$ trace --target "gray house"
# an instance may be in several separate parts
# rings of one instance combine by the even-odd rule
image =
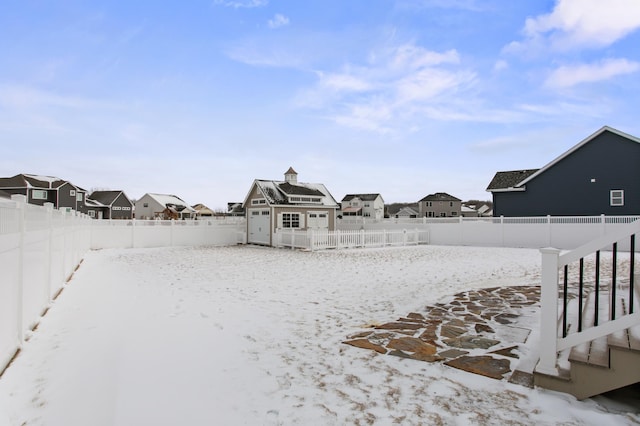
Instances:
[[[459,217],[461,214],[461,200],[444,192],[440,192],[428,195],[418,202],[419,211],[420,217]]]
[[[493,194],[494,216],[541,216],[545,215],[560,216],[633,215],[640,214],[640,139],[607,126],[606,125],[540,169],[534,169],[500,172],[496,173],[486,190]]]
[[[25,195],[29,204],[42,205],[46,203],[52,203],[55,209],[75,210],[86,214],[87,210],[85,203],[86,190],[76,186],[67,181],[56,177],[27,174],[19,174],[12,177],[0,178],[0,189],[12,195],[16,194]]]
[[[132,219],[134,205],[123,191],[93,191],[87,198],[86,202],[88,210],[88,215],[93,218],[102,219]]]

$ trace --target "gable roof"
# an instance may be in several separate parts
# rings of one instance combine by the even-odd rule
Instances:
[[[539,169],[530,169],[526,170],[521,170],[497,172],[488,186],[486,190],[488,191],[507,190],[515,188],[523,181],[532,175],[539,171]]]
[[[342,201],[349,201],[356,197],[364,201],[373,201],[379,197],[382,196],[378,193],[374,193],[372,194],[348,194],[343,197]]]
[[[640,138],[635,137],[608,126],[604,126],[562,154],[540,169],[536,169],[508,172],[497,172],[493,179],[486,190],[491,192],[506,191],[523,191],[525,184],[546,171],[573,153],[605,132],[609,132],[617,135],[636,143],[640,143]],[[519,177],[517,173],[523,173]]]
[[[417,216],[420,214],[416,210],[412,208],[407,206],[400,209],[395,215],[398,216]]]
[[[338,208],[337,203],[331,194],[323,184],[307,183],[302,183],[292,184],[288,182],[267,180],[255,180],[254,183],[270,205],[290,205],[288,197],[292,195],[301,196],[308,196],[321,197],[321,204],[326,207],[333,207]],[[245,204],[252,190],[245,198],[243,205]]]
[[[419,201],[461,201],[461,200],[449,194],[442,192],[436,192],[438,193],[431,194],[426,196],[422,199]]]
[[[185,207],[179,211],[185,210],[195,213],[195,210],[191,207],[182,199],[174,195],[166,194],[148,193],[145,194],[161,205],[165,207],[174,206]]]
[[[54,189],[67,182],[59,178],[50,176],[23,174],[19,174],[12,177],[0,178],[0,187],[9,188],[37,188]]]
[[[95,191],[88,196],[88,198],[99,202],[104,205],[110,205],[122,194],[128,199],[124,194],[123,191],[117,191]]]
[[[521,187],[528,182],[533,179],[576,151],[602,134],[608,132],[615,134],[631,141],[640,144],[640,138],[635,137],[608,126],[604,126],[592,134],[552,161],[521,182],[516,186]]]

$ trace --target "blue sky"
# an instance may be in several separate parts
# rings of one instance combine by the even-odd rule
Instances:
[[[3,0],[0,18],[0,104],[1,176],[27,173],[58,176],[86,189],[123,189],[131,199],[149,192],[172,193],[192,204],[203,203],[220,210],[230,201],[242,201],[254,179],[283,179],[283,173],[292,165],[302,182],[324,183],[338,201],[347,193],[381,193],[386,202],[414,202],[433,192],[446,192],[462,199],[491,199],[485,189],[496,171],[540,168],[606,124],[640,137],[640,1],[632,0],[505,1],[501,0],[340,0],[336,1],[218,0],[178,2],[158,1],[60,1]]]

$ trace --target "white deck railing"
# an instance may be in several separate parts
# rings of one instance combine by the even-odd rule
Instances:
[[[578,327],[578,331],[567,334],[565,310],[567,306],[566,299],[563,304],[558,300],[560,272],[563,269],[566,277],[566,266],[574,262],[579,261],[589,255],[613,248],[614,262],[617,243],[626,241],[640,232],[640,220],[636,220],[609,234],[596,239],[571,251],[563,253],[559,250],[554,248],[541,248],[542,258],[541,287],[541,328],[540,359],[536,368],[536,372],[552,375],[558,375],[558,353],[562,351],[633,326],[640,324],[640,313],[636,306],[635,311],[621,312],[612,318],[607,318],[601,323],[589,328]],[[631,250],[630,255],[630,270],[632,274],[629,278],[629,298],[635,299],[633,270],[634,254]],[[617,284],[614,274],[610,284],[612,291]],[[614,310],[618,300],[608,300]],[[566,278],[563,290],[566,291]],[[578,310],[577,315],[584,314]],[[578,297],[583,298],[581,293]]]
[[[279,247],[297,248],[315,251],[314,250],[368,247],[401,246],[423,244],[429,244],[429,231],[424,229],[382,230],[360,230],[344,231],[338,230],[334,231],[307,229],[309,230],[277,229],[274,238],[274,246]]]

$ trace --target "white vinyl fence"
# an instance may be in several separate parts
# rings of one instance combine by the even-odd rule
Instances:
[[[351,230],[343,231],[313,230],[277,229],[274,238],[274,246],[279,247],[296,248],[313,250],[365,247],[403,246],[429,243],[429,234],[427,230],[412,229],[392,230]]]
[[[2,283],[0,287],[0,372],[7,365],[15,353],[21,346],[26,332],[34,327],[52,299],[57,294],[89,248],[89,225],[92,219],[74,212],[55,210],[51,204],[42,207],[24,203],[24,196],[14,196],[13,202],[0,202],[0,265],[2,272]]]
[[[640,218],[640,216],[603,216],[555,217],[547,216],[533,217],[449,218],[389,219],[382,220],[360,219],[342,219],[337,221],[337,230],[393,230],[415,228],[428,231],[430,245],[495,246],[521,248],[534,248],[553,247],[565,250],[573,249],[594,239],[613,232]],[[620,250],[628,250],[627,244]]]
[[[16,352],[22,346],[26,333],[37,325],[41,316],[75,270],[89,249],[181,246],[224,245],[233,245],[246,242],[245,218],[235,218],[176,221],[96,220],[80,213],[53,209],[52,205],[39,206],[27,204],[24,195],[13,195],[11,201],[0,201],[0,268],[2,275],[0,286],[0,374],[8,364]]]

